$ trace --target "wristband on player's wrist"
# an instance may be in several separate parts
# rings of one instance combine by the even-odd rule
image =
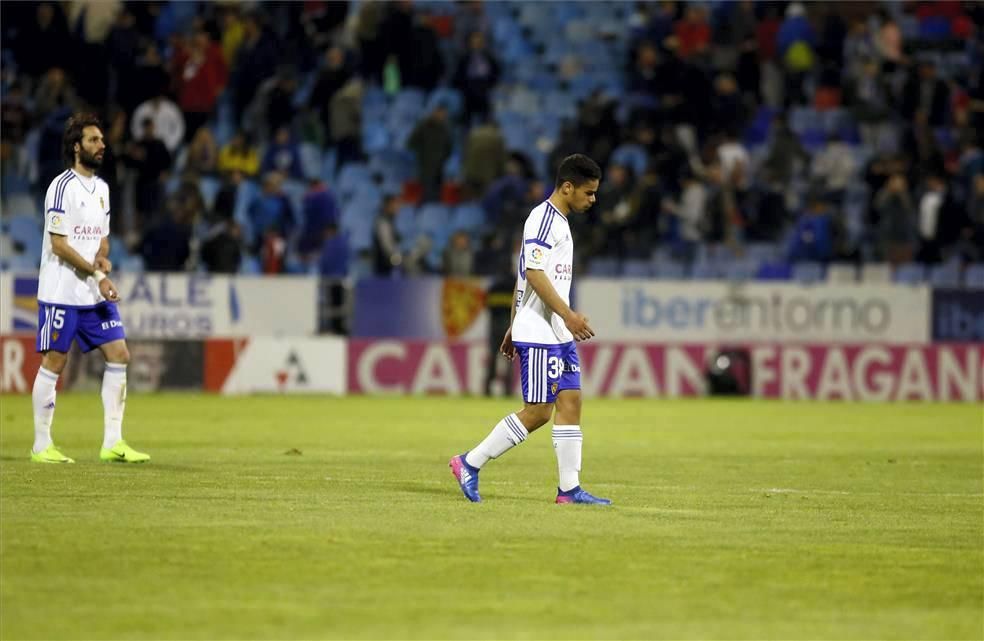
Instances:
[[[107,275],[103,272],[99,270],[94,270],[92,274],[96,281],[98,283],[107,278]]]

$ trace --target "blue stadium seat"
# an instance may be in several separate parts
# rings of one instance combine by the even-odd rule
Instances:
[[[628,143],[618,146],[612,153],[609,164],[619,164],[628,167],[634,172],[635,176],[640,176],[645,172],[648,162],[648,156],[644,148],[640,145],[632,143]]]
[[[792,278],[796,281],[805,284],[811,284],[821,282],[825,279],[824,267],[822,264],[814,262],[800,262],[794,264],[792,268]]]
[[[461,114],[463,107],[463,98],[461,93],[456,89],[445,87],[439,87],[434,89],[428,97],[426,108],[427,113],[433,110],[438,104],[443,104],[448,110],[450,114],[456,116]]]
[[[368,165],[360,163],[348,163],[341,168],[336,183],[336,191],[344,198],[350,195],[361,185],[370,184],[372,180]]]
[[[893,273],[893,282],[900,284],[919,285],[925,281],[926,273],[926,269],[924,265],[917,263],[906,263],[896,267]]]
[[[769,261],[761,264],[756,274],[756,279],[764,281],[785,281],[792,279],[792,269],[789,263]]]
[[[967,267],[964,274],[964,286],[968,288],[977,289],[984,289],[984,263],[975,263],[968,266]]]
[[[486,218],[485,211],[479,203],[464,203],[455,208],[451,218],[451,227],[453,231],[464,230],[473,234],[481,233],[485,229],[486,223]]]
[[[719,263],[715,261],[696,261],[692,267],[691,272],[691,278],[699,280],[715,280],[721,278],[724,271]]]
[[[39,264],[42,247],[42,218],[38,215],[17,215],[9,218],[6,222],[7,232],[14,243],[21,245],[24,249],[24,253],[31,257],[37,257]]]
[[[937,265],[932,267],[929,274],[929,281],[932,286],[939,287],[958,288],[961,284],[960,264],[952,263]]]
[[[258,257],[251,255],[244,255],[241,261],[239,273],[243,275],[257,275],[262,273],[262,266]]]
[[[218,193],[221,189],[222,183],[218,178],[207,176],[202,176],[199,181],[199,190],[207,207],[210,211],[214,206],[215,200]]]
[[[619,275],[619,264],[617,259],[608,257],[596,257],[589,262],[588,267],[588,275],[596,277],[614,277]]]
[[[649,278],[653,276],[653,266],[650,261],[642,259],[630,259],[623,262],[623,276],[635,278]]]
[[[446,232],[450,225],[451,215],[448,207],[444,205],[435,203],[432,203],[421,206],[417,213],[416,223],[418,231],[433,236],[443,231]]]
[[[664,280],[683,280],[687,279],[687,271],[684,265],[676,262],[667,262],[665,263],[656,263],[654,266],[654,274],[657,279]]]
[[[299,154],[301,162],[302,172],[306,178],[313,178],[321,175],[322,165],[322,154],[320,148],[316,145],[309,143],[300,143],[299,148]]]

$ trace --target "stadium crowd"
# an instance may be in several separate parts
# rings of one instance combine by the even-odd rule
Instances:
[[[2,3],[2,126],[3,268],[36,270],[40,244],[39,202],[48,183],[64,167],[60,146],[65,120],[76,110],[91,110],[102,116],[108,149],[100,174],[111,188],[115,261],[124,269],[266,273],[305,272],[336,276],[432,272],[463,276],[508,271],[524,216],[550,192],[553,168],[567,153],[586,152],[605,168],[598,202],[586,217],[572,219],[581,266],[598,275],[790,278],[797,273],[821,276],[828,263],[888,263],[918,281],[932,272],[958,281],[963,266],[984,261],[984,63],[984,2],[610,2],[600,3],[444,2],[126,2]]]

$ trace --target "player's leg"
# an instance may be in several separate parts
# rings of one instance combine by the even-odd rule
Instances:
[[[51,430],[56,404],[56,388],[58,380],[68,361],[68,353],[77,327],[77,316],[75,310],[39,304],[39,327],[36,343],[36,351],[42,353],[42,360],[32,388],[32,398],[34,425],[34,441],[31,454],[31,461],[45,463],[74,463],[74,460],[62,454],[54,444],[51,435]]]
[[[134,463],[142,463],[151,459],[147,454],[134,450],[122,438],[122,424],[125,410],[127,390],[126,372],[130,357],[126,343],[124,329],[115,304],[106,303],[80,316],[79,344],[83,351],[87,352],[98,347],[103,354],[106,362],[102,384],[101,395],[104,408],[104,436],[99,458],[104,461]]]
[[[581,488],[579,474],[581,469],[583,436],[581,425],[582,394],[580,388],[580,366],[575,347],[573,343],[561,357],[563,361],[563,371],[556,400],[556,410],[552,435],[555,452],[557,458],[559,477],[557,503],[575,503],[610,504],[611,500],[595,497]]]
[[[510,414],[499,421],[483,441],[464,454],[452,458],[449,464],[466,497],[473,502],[481,501],[478,491],[478,473],[489,460],[497,458],[526,440],[529,434],[548,422],[553,412],[553,403],[546,400],[549,387],[546,348],[517,347],[521,366],[525,407],[519,412]]]

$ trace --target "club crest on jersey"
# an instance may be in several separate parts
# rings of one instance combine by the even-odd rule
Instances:
[[[551,393],[552,395],[556,395],[558,390],[558,383],[554,382],[551,386]]]
[[[56,331],[52,331],[51,338],[52,342],[56,342],[60,336],[60,332]]]

